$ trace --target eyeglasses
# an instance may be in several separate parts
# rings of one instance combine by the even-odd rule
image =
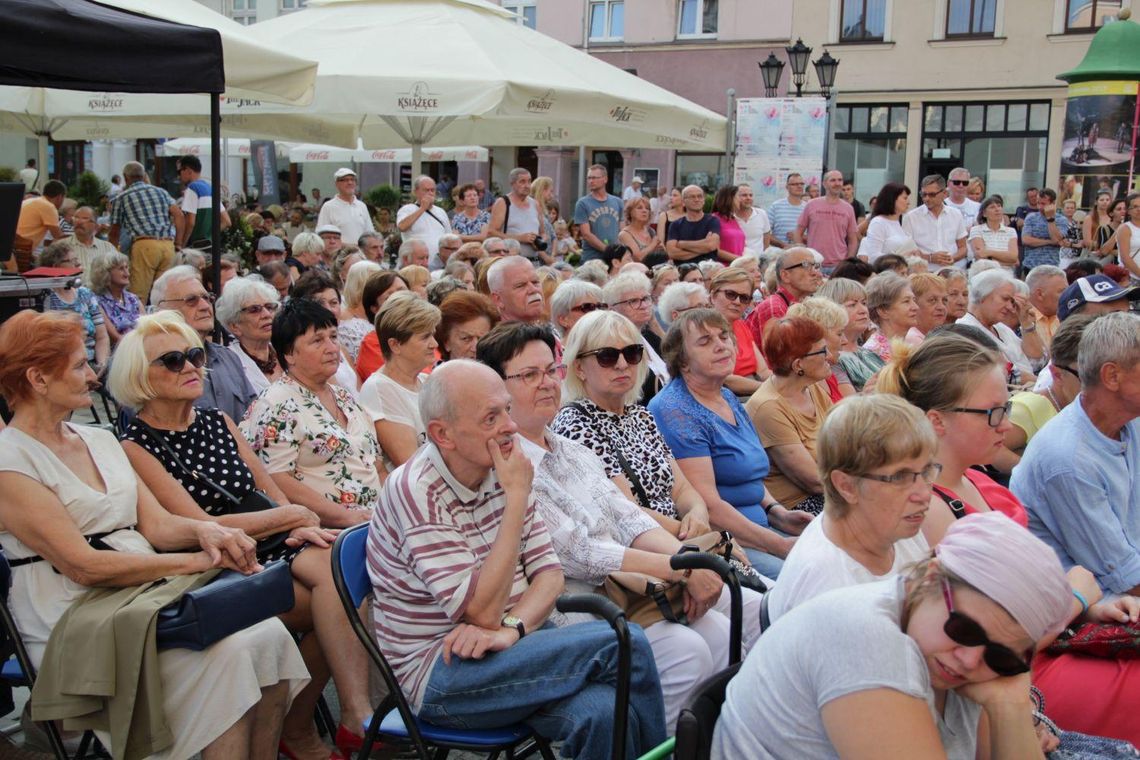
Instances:
[[[194,308],[204,300],[212,305],[215,300],[214,294],[210,293],[200,295],[196,294],[179,299],[162,299],[159,303],[180,303],[189,308]]]
[[[802,356],[801,359],[806,359],[814,356],[827,354],[827,349],[826,347],[819,350],[807,353]]]
[[[987,423],[990,427],[994,428],[998,427],[1009,414],[1012,407],[1011,401],[1007,401],[1004,405],[986,409],[962,407],[951,407],[946,411],[975,414],[983,414],[987,415]]]
[[[1031,671],[1027,660],[1030,652],[1023,658],[1004,645],[991,641],[980,624],[968,616],[954,609],[951,584],[944,576],[941,581],[944,598],[949,615],[942,631],[955,643],[967,647],[984,646],[983,659],[988,668],[1000,676],[1014,676]]]
[[[934,198],[940,195],[945,190],[937,190],[939,191],[927,192],[921,192],[920,195],[923,198]]]
[[[149,363],[154,366],[161,365],[170,372],[177,373],[182,371],[187,361],[195,368],[202,368],[206,361],[206,353],[204,348],[194,347],[184,351],[171,351],[163,354]]]
[[[1060,369],[1071,374],[1075,377],[1079,379],[1079,373],[1077,370],[1067,366],[1061,365],[1053,365]]]
[[[255,316],[263,311],[272,314],[276,313],[280,307],[279,302],[267,302],[269,303],[255,304],[241,308],[240,311],[245,314]]]
[[[644,354],[644,344],[631,344],[620,349],[612,347],[607,347],[579,353],[578,358],[584,358],[590,356],[595,356],[597,362],[600,367],[609,369],[615,367],[620,356],[624,359],[627,365],[636,365],[642,361]]]
[[[574,306],[570,308],[570,311],[578,312],[582,314],[587,314],[597,310],[608,310],[609,307],[605,304],[599,303],[582,303]]]
[[[920,471],[901,470],[891,475],[882,475],[867,473],[855,477],[874,480],[892,485],[914,485],[920,477],[928,485],[932,485],[943,469],[941,464],[932,462]]]
[[[647,295],[638,297],[627,299],[613,303],[613,307],[623,306],[642,307],[651,303],[651,298]]]
[[[543,378],[560,381],[564,375],[566,367],[561,364],[555,364],[545,370],[535,368],[531,368],[519,373],[504,376],[504,380],[521,380],[526,386],[536,386],[540,384]]]
[[[747,304],[752,298],[751,294],[737,292],[726,289],[722,289],[715,292],[722,294],[724,298],[730,301],[734,301],[741,304]]]
[[[818,271],[822,271],[822,265],[813,261],[814,262],[801,262],[793,265],[782,267],[782,271],[788,271],[800,268],[807,268],[811,270]]]
[[[965,186],[969,184],[969,180],[953,180],[953,179],[949,181],[949,184],[959,186]]]

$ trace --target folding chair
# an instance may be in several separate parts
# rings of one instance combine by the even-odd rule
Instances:
[[[32,688],[36,676],[36,672],[17,628],[9,607],[8,600],[11,583],[11,568],[5,554],[0,551],[0,651],[12,650],[15,658],[7,658],[0,666],[0,680],[10,686]],[[52,752],[58,760],[83,760],[88,757],[108,758],[109,756],[91,731],[84,732],[74,758],[68,754],[62,737],[53,721],[36,722],[45,731]]]
[[[737,662],[706,680],[699,688],[691,701],[681,711],[678,718],[674,756],[675,760],[710,760],[713,732],[725,698],[727,685],[740,669],[741,663]]]
[[[537,750],[545,760],[554,760],[548,741],[523,723],[500,728],[474,730],[439,727],[421,720],[411,711],[393,671],[380,650],[372,634],[371,626],[361,619],[359,609],[372,590],[366,563],[366,542],[368,523],[362,523],[341,532],[334,543],[332,555],[332,571],[335,586],[353,630],[379,671],[388,689],[388,694],[364,725],[365,737],[363,745],[357,757],[361,760],[367,759],[376,740],[387,740],[405,745],[410,744],[421,760],[444,759],[451,750],[487,753],[489,760],[493,760],[505,752],[508,759],[527,757]]]

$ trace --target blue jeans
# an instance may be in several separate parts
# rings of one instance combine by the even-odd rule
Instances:
[[[546,738],[562,742],[563,757],[606,758],[611,753],[618,652],[617,638],[609,624],[598,620],[557,629],[549,625],[529,634],[507,650],[488,654],[479,660],[453,658],[449,666],[439,659],[431,671],[418,717],[438,725],[457,728],[495,728],[522,721]],[[666,740],[663,699],[653,653],[641,627],[630,624],[631,664],[627,757],[637,757]]]
[[[759,573],[773,580],[777,579],[784,563],[783,559],[754,548],[742,546],[750,562]],[[788,535],[772,527],[768,522],[766,514],[761,506],[739,507],[739,512],[753,522],[783,536]]]

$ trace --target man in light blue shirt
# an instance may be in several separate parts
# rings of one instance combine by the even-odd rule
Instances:
[[[1028,510],[1030,531],[1054,548],[1065,568],[1080,564],[1093,573],[1106,592],[1140,594],[1140,315],[1118,312],[1101,316],[1089,325],[1081,339],[1078,365],[1083,392],[1033,437],[1011,478],[1011,488]]]
[[[771,245],[781,248],[794,246],[791,236],[796,230],[799,218],[804,206],[805,184],[804,178],[799,173],[790,173],[787,178],[786,183],[787,197],[775,201],[767,211],[770,221],[772,234],[770,239]]]

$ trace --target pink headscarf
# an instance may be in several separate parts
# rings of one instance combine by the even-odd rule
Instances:
[[[1001,513],[996,511],[969,515],[953,523],[935,550],[943,567],[1004,608],[1035,642],[1048,635],[1060,631],[1067,621],[1072,601],[1072,591],[1054,551],[1028,531]]]

